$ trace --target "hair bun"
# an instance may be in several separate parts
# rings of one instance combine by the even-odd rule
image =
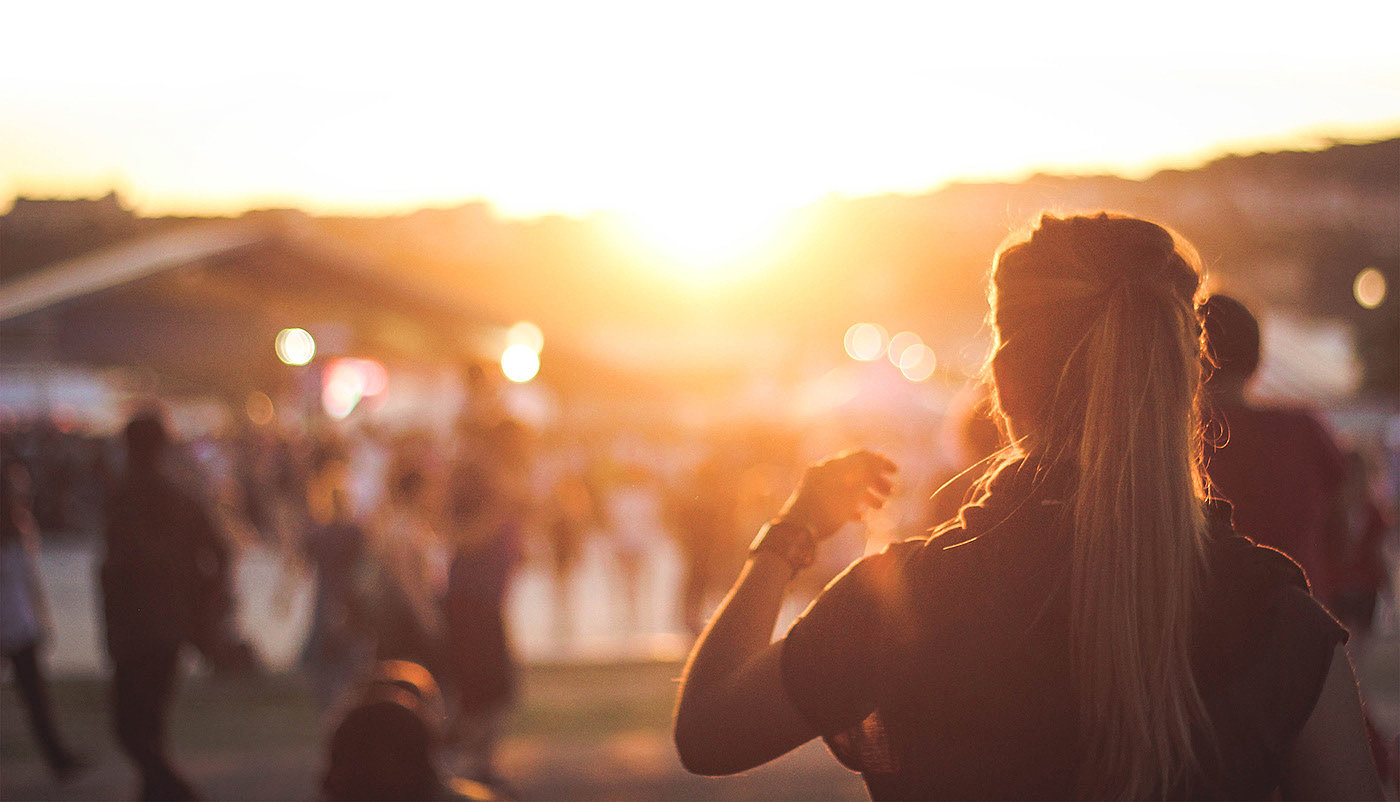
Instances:
[[[1136,286],[1183,290],[1189,295],[1194,292],[1196,280],[1193,271],[1178,252],[1176,239],[1169,230],[1147,220],[1106,212],[1091,215],[1077,215],[1062,218],[1048,214],[1043,215],[1029,242],[1032,248],[1047,248],[1051,257],[1064,260],[1066,266],[1083,278],[1097,283],[1106,291],[1125,284]]]

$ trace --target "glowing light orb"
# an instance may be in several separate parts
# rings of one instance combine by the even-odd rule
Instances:
[[[521,321],[512,326],[507,335],[507,344],[511,346],[518,345],[526,346],[537,354],[541,352],[544,344],[544,336],[539,326],[527,321]]]
[[[306,330],[299,328],[287,328],[279,332],[275,338],[274,349],[279,359],[285,364],[299,366],[308,364],[314,356],[316,348],[314,339]]]
[[[1354,281],[1353,290],[1354,296],[1358,304],[1367,309],[1374,309],[1380,306],[1387,294],[1387,283],[1384,275],[1378,268],[1370,267],[1359,272]]]
[[[275,409],[273,403],[268,395],[259,391],[254,391],[249,393],[245,399],[245,412],[250,422],[258,426],[265,426],[273,420],[275,413]]]
[[[869,323],[858,323],[848,329],[845,336],[845,350],[851,358],[860,361],[871,361],[877,359],[885,352],[888,341],[886,330],[877,324]]]
[[[367,397],[376,396],[384,392],[387,387],[388,381],[387,369],[380,362],[370,359],[354,359],[353,361],[362,377],[364,386],[363,395]]]
[[[340,358],[329,361],[322,374],[322,392],[321,397],[323,408],[329,416],[337,420],[342,420],[352,412],[363,398],[378,395],[386,389],[388,378],[386,368],[376,360],[352,358]]]
[[[540,365],[539,356],[534,350],[523,344],[515,344],[506,348],[501,357],[501,367],[504,374],[509,380],[519,383],[528,382],[537,375]]]
[[[928,346],[921,344],[911,346],[904,350],[899,360],[898,367],[905,378],[912,382],[921,382],[931,377],[935,370],[937,365],[936,355]]]
[[[887,355],[892,364],[899,368],[901,358],[907,350],[913,347],[923,345],[922,339],[913,332],[904,331],[896,334],[890,339]]]

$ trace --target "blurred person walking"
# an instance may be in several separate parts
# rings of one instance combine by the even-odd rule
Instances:
[[[553,486],[547,502],[546,534],[550,550],[554,597],[554,626],[555,648],[566,654],[573,644],[576,615],[572,601],[572,585],[576,568],[582,558],[587,539],[597,522],[595,506],[583,475],[578,471],[570,471],[560,476]]]
[[[368,549],[364,531],[351,514],[348,488],[348,468],[345,461],[324,455],[309,485],[308,508],[312,523],[301,545],[301,558],[314,574],[315,590],[311,624],[301,652],[301,662],[312,679],[317,702],[323,711],[330,709],[348,687],[373,663],[374,642],[367,599],[364,592],[368,569]]]
[[[717,451],[704,459],[693,471],[690,481],[674,492],[669,515],[682,558],[682,578],[679,601],[683,624],[693,639],[700,635],[713,597],[724,589],[724,571],[729,553],[737,540],[740,466]]]
[[[16,688],[29,720],[30,729],[53,776],[60,781],[68,779],[84,764],[68,746],[58,729],[52,710],[47,681],[40,652],[52,628],[37,565],[39,547],[38,530],[32,511],[29,476],[23,466],[6,455],[0,455],[0,652],[11,667]]]
[[[107,647],[113,668],[112,699],[115,729],[122,749],[137,767],[141,777],[140,798],[148,800],[198,799],[196,789],[174,768],[168,755],[169,714],[178,679],[181,646],[216,640],[232,603],[228,591],[229,560],[226,547],[199,501],[164,474],[161,463],[169,444],[167,430],[157,414],[140,414],[130,421],[124,431],[128,471],[112,497],[105,533],[105,551],[100,570]]]
[[[616,588],[621,601],[622,618],[620,630],[625,640],[635,646],[646,634],[643,576],[657,543],[664,535],[662,505],[657,486],[649,469],[640,463],[630,462],[621,466],[615,481],[606,493],[605,502],[607,529],[612,545],[617,578]]]
[[[526,430],[516,421],[503,420],[480,433],[480,441],[454,466],[449,494],[453,551],[444,604],[447,629],[446,650],[451,717],[448,741],[459,751],[458,774],[500,790],[509,787],[496,771],[495,753],[504,714],[516,698],[518,670],[507,626],[505,604],[511,581],[522,556],[524,531],[529,513],[529,448]]]
[[[426,503],[427,490],[425,474],[415,462],[401,460],[391,473],[386,501],[377,514],[371,528],[371,544],[374,576],[372,596],[375,600],[375,652],[377,659],[409,660],[426,666],[436,674],[441,674],[443,639],[446,633],[442,605],[448,579],[450,552],[440,533],[433,526],[433,516]]]
[[[893,463],[868,451],[845,454],[810,467],[793,496],[759,535],[738,581],[690,655],[675,715],[675,741],[686,768],[707,775],[746,771],[821,735],[845,765],[861,771],[873,799],[1069,798],[1380,799],[1381,791],[1368,750],[1354,674],[1343,647],[1347,634],[1311,596],[1298,565],[1233,533],[1223,505],[1206,500],[1199,464],[1199,259],[1186,241],[1150,221],[1105,214],[1064,218],[1045,215],[1030,233],[1009,239],[994,259],[991,294],[994,347],[989,366],[1000,415],[1013,443],[984,477],[976,500],[931,538],[908,540],[857,562],[827,587],[784,637],[772,643],[773,627],[793,578],[812,563],[820,543],[890,495]]]

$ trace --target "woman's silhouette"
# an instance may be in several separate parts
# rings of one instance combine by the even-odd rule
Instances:
[[[867,451],[846,454],[813,466],[777,518],[762,530],[740,578],[691,654],[676,711],[675,736],[682,761],[694,772],[725,775],[761,764],[820,734],[843,762],[862,772],[873,798],[1266,798],[1280,788],[1285,798],[1379,798],[1379,785],[1369,758],[1352,670],[1341,647],[1347,633],[1310,597],[1298,566],[1233,534],[1225,506],[1205,500],[1200,472],[1198,257],[1183,239],[1149,221],[1107,213],[1065,218],[1046,215],[1029,234],[1012,238],[995,256],[990,296],[995,348],[989,366],[996,404],[1013,442],[981,482],[977,499],[931,538],[906,541],[858,562],[830,584],[783,639],[769,643],[788,580],[809,563],[819,542],[888,495],[893,464]]]

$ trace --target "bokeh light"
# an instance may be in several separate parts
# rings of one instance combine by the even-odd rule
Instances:
[[[936,354],[926,345],[921,343],[909,347],[903,351],[899,361],[899,368],[904,377],[913,382],[921,382],[931,377],[937,366]]]
[[[885,329],[877,324],[869,323],[859,323],[850,327],[845,334],[845,348],[848,355],[853,359],[860,361],[870,361],[880,358],[885,352],[889,340]]]
[[[537,375],[540,365],[539,356],[534,350],[523,344],[515,344],[506,348],[501,357],[501,367],[505,376],[513,382],[521,383],[530,381]]]
[[[277,334],[274,345],[277,356],[285,364],[299,366],[308,364],[314,356],[316,348],[314,339],[306,330],[299,328],[286,328]]]
[[[1387,284],[1384,274],[1378,269],[1374,267],[1368,267],[1357,274],[1353,286],[1353,293],[1358,304],[1367,309],[1375,309],[1383,303],[1387,292]]]
[[[356,359],[352,360],[360,372],[364,383],[363,396],[370,397],[379,395],[387,389],[388,377],[387,369],[378,361],[370,359]]]
[[[923,341],[917,334],[907,331],[903,331],[894,335],[890,340],[887,355],[892,364],[899,368],[901,359],[907,349],[916,346],[923,345]]]
[[[271,423],[275,415],[275,409],[272,401],[268,395],[260,391],[254,391],[249,393],[245,399],[245,412],[250,422],[258,426],[264,426]]]
[[[340,421],[352,412],[363,398],[379,395],[387,388],[388,377],[386,368],[376,360],[351,358],[340,358],[329,361],[322,374],[322,405],[328,416]]]
[[[528,321],[521,321],[512,326],[507,335],[507,346],[522,345],[538,354],[542,351],[544,343],[544,334],[538,326]]]

